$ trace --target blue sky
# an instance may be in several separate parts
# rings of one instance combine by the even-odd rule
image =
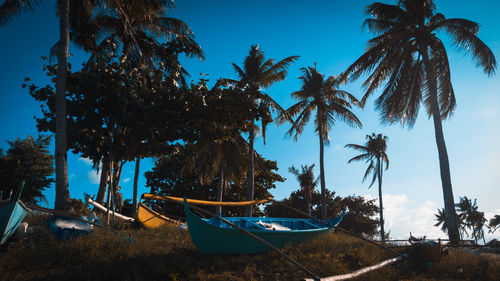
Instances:
[[[184,59],[183,64],[191,74],[191,80],[197,80],[200,73],[208,73],[212,82],[221,77],[236,78],[231,62],[241,65],[252,44],[259,44],[267,58],[281,59],[294,54],[301,58],[290,67],[287,79],[266,90],[274,98],[285,108],[293,104],[290,93],[300,88],[300,68],[317,64],[317,69],[326,75],[338,75],[363,53],[366,41],[373,36],[361,29],[365,7],[373,1],[178,1],[176,9],[170,15],[184,20],[194,32],[197,40],[205,52],[206,60]],[[363,124],[363,129],[350,128],[339,122],[331,131],[331,144],[325,151],[326,187],[343,196],[352,194],[377,198],[377,186],[368,189],[368,183],[361,182],[365,167],[364,163],[345,164],[356,153],[343,147],[349,143],[364,143],[366,134],[381,133],[389,137],[388,150],[391,165],[384,175],[383,190],[387,228],[395,238],[407,238],[409,233],[431,237],[445,236],[433,224],[433,215],[443,204],[437,152],[432,124],[423,110],[411,131],[398,125],[388,126],[381,124],[372,104],[378,92],[369,99],[364,110],[354,109]],[[500,94],[500,76],[489,77],[475,67],[469,56],[457,51],[448,44],[453,83],[457,100],[457,108],[452,118],[444,122],[444,132],[450,160],[453,188],[457,202],[460,195],[478,199],[479,208],[489,216],[500,213]],[[50,82],[42,71],[42,56],[48,56],[49,49],[58,39],[58,22],[55,16],[53,1],[44,1],[35,12],[21,15],[10,24],[0,28],[0,111],[2,116],[0,126],[0,148],[6,150],[9,145],[4,141],[37,134],[33,117],[41,115],[40,106],[21,86],[25,77],[30,77],[40,87]],[[256,150],[267,158],[278,161],[279,173],[288,179],[271,192],[278,198],[283,198],[299,187],[293,175],[288,173],[288,167],[315,163],[319,166],[319,146],[317,137],[310,125],[296,142],[284,137],[288,125],[268,127],[267,144],[263,145],[262,138],[257,139]],[[449,18],[460,17],[478,22],[481,26],[479,36],[500,60],[500,19],[497,15],[500,5],[495,1],[447,1],[435,1],[439,11]],[[97,192],[96,176],[88,162],[76,155],[69,154],[70,193],[72,197],[82,198],[84,192],[93,194]],[[133,178],[133,163],[125,166],[121,182],[125,198],[130,198]],[[73,69],[77,69],[87,56],[71,45]],[[360,80],[341,88],[360,98],[363,94]],[[151,160],[143,160],[140,173],[152,168]],[[45,193],[52,206],[54,199],[54,188]],[[142,177],[139,182],[140,193],[149,191],[144,187],[145,181]],[[447,43],[446,35],[438,34]]]

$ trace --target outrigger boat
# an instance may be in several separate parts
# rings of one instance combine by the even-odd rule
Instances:
[[[6,200],[3,200],[0,195],[0,234],[1,236],[0,245],[3,245],[15,231],[26,215],[28,211],[27,207],[19,200],[22,191],[24,186],[24,181],[22,181],[14,197]]]
[[[269,246],[263,244],[237,228],[238,227],[264,240],[277,248],[281,248],[290,243],[299,243],[319,235],[332,231],[341,221],[345,213],[345,208],[339,216],[328,221],[320,221],[316,219],[280,218],[250,217],[214,217],[207,219],[203,219],[191,212],[188,206],[188,200],[184,200],[184,208],[188,227],[192,240],[200,252],[204,254],[246,254],[263,252],[270,250]]]
[[[168,226],[179,226],[183,224],[183,223],[165,216],[157,212],[152,209],[141,203],[138,206],[137,214],[137,218],[142,225],[148,229],[152,229],[167,225]]]
[[[143,226],[147,228],[152,229],[166,225],[169,226],[181,226],[185,224],[177,220],[173,219],[161,214],[154,210],[148,207],[141,202],[138,206],[137,215],[137,219]],[[218,202],[202,200],[192,199],[187,199],[188,203],[193,205],[214,206],[244,206],[252,204],[258,204],[263,203],[268,201],[268,199],[256,200],[252,201],[234,202]],[[141,199],[152,200],[156,200],[165,201],[177,204],[183,204],[184,198],[169,196],[165,196],[153,194],[146,194],[142,194]]]

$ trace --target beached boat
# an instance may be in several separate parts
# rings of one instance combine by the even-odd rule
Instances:
[[[271,249],[269,247],[251,237],[240,230],[223,221],[226,220],[235,225],[266,241],[276,247],[281,248],[290,243],[299,243],[321,234],[327,233],[340,223],[345,212],[345,210],[337,217],[329,221],[320,221],[316,219],[280,218],[250,217],[228,217],[203,219],[191,212],[186,201],[184,201],[184,206],[188,227],[192,240],[200,252],[204,254],[243,254],[263,252]]]
[[[16,193],[14,197],[3,201],[0,195],[0,234],[1,236],[0,245],[3,245],[15,231],[24,218],[28,211],[26,207],[19,199],[25,182],[21,182],[20,186]]]
[[[53,215],[55,216],[50,217],[46,222],[50,229],[53,234],[60,240],[66,240],[90,234],[90,233],[94,232],[94,228],[93,223],[97,220],[93,217],[86,217],[82,216],[78,219],[74,219],[57,215]]]
[[[146,228],[151,229],[167,225],[168,226],[178,226],[183,224],[176,220],[167,217],[149,208],[145,205],[141,203],[138,206],[137,214],[137,218]]]

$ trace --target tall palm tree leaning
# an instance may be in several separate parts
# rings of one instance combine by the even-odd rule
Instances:
[[[66,210],[74,213],[69,192],[67,161],[67,147],[66,124],[66,101],[65,97],[66,89],[68,52],[69,46],[69,0],[58,0],[57,5],[58,5],[59,25],[60,33],[59,46],[57,54],[58,62],[56,84],[56,96],[55,100],[56,106],[56,115],[55,152],[56,176],[56,195],[54,208],[58,210]],[[38,1],[32,0],[7,0],[0,7],[0,26],[6,24],[23,11],[25,12],[33,10]]]
[[[350,126],[362,128],[361,122],[351,110],[352,105],[360,105],[359,101],[351,94],[345,91],[338,89],[339,81],[337,76],[331,76],[325,79],[324,75],[318,72],[315,67],[300,68],[304,75],[298,78],[302,80],[302,86],[301,90],[291,93],[292,97],[300,101],[286,110],[285,115],[280,115],[277,122],[281,123],[285,122],[288,116],[293,117],[298,115],[294,124],[287,133],[290,137],[295,131],[295,141],[301,133],[308,122],[314,110],[316,110],[315,123],[316,129],[314,130],[318,133],[320,148],[320,177],[322,200],[322,209],[321,213],[322,219],[327,219],[325,178],[324,167],[324,144],[328,145],[330,140],[328,134],[338,118]]]
[[[472,55],[477,64],[489,75],[495,74],[496,62],[493,52],[476,36],[480,25],[471,21],[458,18],[446,19],[442,13],[435,13],[435,5],[433,0],[400,0],[396,6],[379,3],[370,4],[367,8],[367,13],[373,17],[365,20],[364,25],[377,36],[368,41],[367,51],[349,67],[342,77],[340,81],[354,80],[366,73],[372,73],[362,85],[367,89],[362,101],[364,105],[368,96],[379,86],[386,82],[384,90],[376,100],[376,106],[381,112],[381,119],[391,124],[399,122],[409,127],[413,126],[417,118],[419,106],[423,102],[429,116],[433,117],[439,160],[449,239],[456,244],[460,238],[456,218],[448,157],[442,127],[442,121],[451,115],[456,105],[447,53],[443,43],[435,34],[441,30],[449,35],[454,45]]]
[[[319,177],[314,178],[314,171],[313,171],[315,164],[310,165],[312,166],[304,165],[301,166],[301,171],[297,170],[294,166],[289,167],[289,172],[296,176],[296,177],[299,182],[301,189],[303,195],[306,202],[308,215],[311,215],[311,206],[312,196],[313,192],[319,181]]]
[[[287,74],[287,69],[294,61],[298,59],[298,56],[290,56],[274,64],[274,59],[265,59],[263,51],[259,49],[259,45],[253,45],[250,49],[249,55],[246,57],[242,69],[234,63],[232,64],[240,80],[234,80],[226,79],[226,81],[238,87],[242,88],[247,95],[256,103],[260,101],[258,106],[267,108],[282,114],[285,112],[279,104],[267,94],[261,90],[269,87],[275,83],[284,80]],[[255,131],[254,120],[252,119],[249,134],[248,187],[246,200],[250,201],[254,199],[254,145]],[[262,135],[265,143],[265,130],[268,123],[264,118],[261,118],[262,122]],[[245,210],[245,216],[252,217],[252,206],[247,206]]]
[[[382,184],[383,167],[385,162],[385,169],[387,170],[389,166],[389,160],[386,152],[388,137],[381,134],[372,133],[372,135],[366,135],[367,142],[363,145],[351,144],[347,144],[345,147],[353,149],[363,153],[350,159],[348,163],[355,161],[366,161],[369,165],[364,174],[363,183],[371,172],[373,175],[369,188],[372,186],[376,179],[378,179],[379,191],[378,189],[379,195],[380,223],[380,230],[382,242],[385,242],[384,220],[383,213]]]

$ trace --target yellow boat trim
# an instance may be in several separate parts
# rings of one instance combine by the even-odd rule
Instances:
[[[251,201],[231,202],[222,202],[210,201],[191,199],[187,199],[188,204],[208,206],[244,206],[260,204],[267,202],[271,200],[271,198],[263,199]],[[160,200],[172,202],[180,204],[183,204],[183,198],[177,197],[167,196],[163,196],[152,194],[143,194],[141,198],[152,200]]]
[[[138,220],[148,229],[153,229],[164,225],[177,226],[183,224],[176,220],[167,217],[151,209],[144,205],[145,204],[140,203],[138,207],[137,216]]]

